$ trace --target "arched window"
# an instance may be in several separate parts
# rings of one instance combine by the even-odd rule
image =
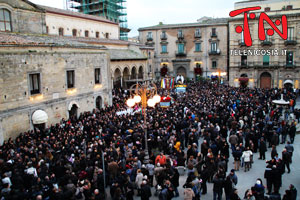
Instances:
[[[59,28],[59,36],[64,36],[64,29],[63,28]]]
[[[12,31],[11,22],[11,15],[9,10],[5,9],[0,9],[0,31]]]
[[[72,32],[72,36],[75,37],[77,36],[77,29],[73,29]]]

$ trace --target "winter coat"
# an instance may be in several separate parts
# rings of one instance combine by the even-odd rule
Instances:
[[[184,191],[184,200],[193,200],[193,199],[195,196],[194,191],[190,188],[185,188]]]
[[[136,177],[136,178],[135,182],[140,190],[141,186],[143,179],[143,174],[142,173],[138,173]]]
[[[246,150],[248,151],[244,151],[242,155],[242,158],[244,158],[244,162],[250,162],[251,160],[251,155],[253,155],[251,150]]]

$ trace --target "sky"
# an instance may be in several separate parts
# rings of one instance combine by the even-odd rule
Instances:
[[[126,4],[127,9],[128,27],[132,30],[129,34],[130,37],[137,36],[138,34],[138,28],[156,25],[163,21],[164,24],[185,23],[191,23],[195,22],[200,18],[204,16],[213,17],[229,17],[229,13],[234,7],[234,3],[241,0],[127,0]],[[59,8],[65,8],[65,0],[29,0],[32,2],[37,4],[49,6]]]

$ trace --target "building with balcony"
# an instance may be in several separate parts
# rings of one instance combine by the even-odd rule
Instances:
[[[139,30],[139,35],[140,43],[150,47],[153,47],[155,51],[154,62],[154,68],[156,72],[157,78],[167,75],[174,76],[180,74],[187,78],[192,79],[196,78],[197,75],[205,77],[211,77],[212,75],[227,74],[228,66],[228,43],[227,45],[228,37],[227,19],[223,18],[213,18],[203,17],[195,23],[175,24],[165,24],[159,23],[159,25],[141,28]],[[227,75],[222,78],[227,79]]]
[[[257,11],[250,11],[256,14],[256,19],[250,19],[249,24],[252,40],[252,46],[248,47],[246,46],[243,33],[236,33],[236,26],[243,26],[243,14],[229,19],[229,57],[230,63],[229,84],[236,87],[241,86],[268,88],[278,87],[279,88],[283,88],[284,86],[298,88],[300,79],[300,25],[300,1],[296,0],[270,0],[258,1],[243,1],[235,3],[235,9],[257,6],[261,6],[261,10]],[[274,35],[270,36],[267,33],[265,40],[261,41],[258,37],[258,29],[259,17],[261,12],[265,12],[275,24],[275,20],[281,20],[282,15],[286,15],[288,23],[287,32],[287,40],[282,39],[274,30]],[[265,30],[272,27],[265,21]],[[245,51],[250,53],[243,54],[245,53],[236,53]],[[267,51],[271,51],[271,55],[268,55]],[[254,51],[259,50],[259,55]],[[281,26],[278,26],[280,30],[282,30]],[[278,51],[278,55],[275,51],[274,50]]]

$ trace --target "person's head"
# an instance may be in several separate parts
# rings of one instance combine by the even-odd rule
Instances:
[[[97,189],[95,189],[94,192],[95,195],[98,195],[99,194],[99,190]]]
[[[233,169],[231,169],[230,175],[234,175],[235,174],[235,170]]]
[[[37,195],[36,200],[42,200],[42,195]]]

